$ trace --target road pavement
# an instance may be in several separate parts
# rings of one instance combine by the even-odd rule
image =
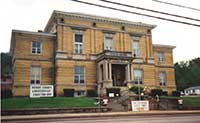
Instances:
[[[22,120],[8,121],[4,121],[1,123],[200,123],[200,115],[198,114],[181,114],[175,115],[154,115],[136,116],[127,116],[109,117],[93,117],[75,118],[67,118],[49,119],[36,119],[30,120],[32,119],[26,120]]]

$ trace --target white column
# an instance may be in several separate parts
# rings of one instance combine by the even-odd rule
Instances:
[[[101,64],[98,64],[97,68],[97,72],[98,82],[101,82],[102,80],[102,75]]]
[[[127,73],[126,71],[127,75],[127,81],[130,81],[130,64],[127,64]]]
[[[104,64],[104,68],[103,66],[104,72],[104,80],[106,80],[107,82],[108,78],[108,63],[105,59]]]
[[[130,71],[131,77],[130,75],[130,80],[133,81],[133,73],[132,64],[130,64]]]

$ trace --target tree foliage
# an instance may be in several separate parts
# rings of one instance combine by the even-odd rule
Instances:
[[[140,86],[134,86],[129,89],[129,90],[135,93],[136,94],[143,93],[144,92],[144,88]],[[139,93],[139,91],[140,91],[140,92]]]
[[[9,53],[1,53],[1,76],[3,76],[7,74],[10,74],[11,72],[11,65],[12,61],[11,60],[11,55],[10,57]]]
[[[194,59],[189,61],[183,62],[184,61],[177,63],[175,63],[175,77],[177,88],[179,91],[183,91],[186,88],[194,86],[200,86],[200,58],[196,58]]]

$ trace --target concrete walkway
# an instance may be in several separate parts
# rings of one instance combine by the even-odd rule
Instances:
[[[1,116],[1,120],[3,121],[20,120],[28,120],[45,119],[52,119],[69,118],[80,118],[97,117],[109,117],[126,116],[134,116],[151,115],[164,115],[183,114],[200,114],[200,110],[193,110],[191,111],[156,111],[138,112],[114,112],[96,113],[76,113],[58,114],[51,114],[33,115],[23,115],[5,116]]]

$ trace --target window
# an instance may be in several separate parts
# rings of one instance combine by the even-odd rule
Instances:
[[[30,73],[31,71],[30,76],[30,84],[40,84],[41,72],[41,68],[37,66],[32,66],[31,69]]]
[[[105,43],[104,49],[107,50],[114,50],[114,46],[113,48],[114,43],[113,38],[113,34],[105,34],[105,38],[104,45]]]
[[[35,54],[41,54],[41,42],[37,41],[33,41],[32,44],[32,53]]]
[[[81,91],[76,91],[74,92],[74,96],[77,97],[85,96],[85,91],[79,90]]]
[[[160,86],[166,86],[166,73],[164,72],[160,72],[159,74],[160,82]]]
[[[132,48],[133,55],[136,57],[139,57],[140,55],[140,37],[133,37]]]
[[[82,84],[86,81],[84,79],[85,77],[84,76],[85,72],[84,74],[85,70],[84,72],[84,67],[80,66],[75,66],[74,71],[74,83],[75,83],[79,84],[77,83]]]
[[[134,75],[134,83],[137,84],[143,84],[143,70],[139,69],[136,69],[133,71]]]
[[[80,34],[75,34],[74,37],[74,53],[77,54],[83,54],[83,34],[79,33]]]
[[[158,52],[158,62],[160,63],[164,63],[164,58],[165,60],[164,56],[164,53],[162,52]]]

